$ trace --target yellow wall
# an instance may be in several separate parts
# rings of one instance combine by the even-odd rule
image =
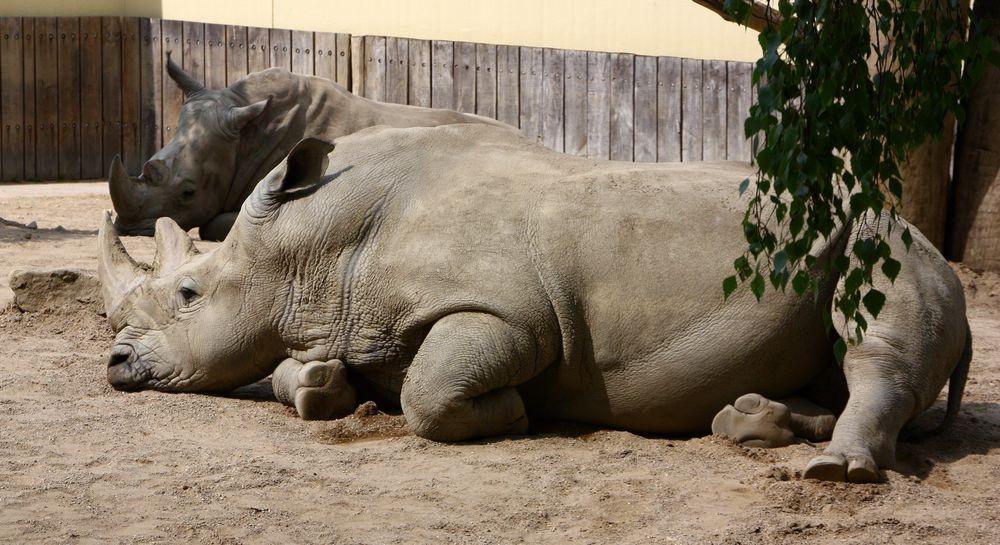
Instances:
[[[253,26],[449,40],[636,53],[640,54],[735,60],[755,60],[759,55],[756,34],[724,21],[717,15],[689,0],[506,0],[493,2],[470,0],[41,0],[0,0],[0,15],[40,16],[103,15],[128,15]]]

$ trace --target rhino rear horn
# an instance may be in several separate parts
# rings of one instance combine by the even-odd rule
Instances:
[[[117,320],[113,317],[123,301],[146,276],[144,269],[130,257],[119,238],[112,221],[110,211],[105,211],[98,233],[98,274],[101,286],[102,296],[106,313],[113,323]]]
[[[171,56],[172,50],[166,51],[167,59],[167,72],[170,77],[180,87],[186,99],[204,91],[206,87],[172,61]]]
[[[168,217],[162,217],[157,220],[155,227],[155,234],[156,252],[153,265],[154,272],[158,276],[169,274],[185,263],[192,257],[200,253],[195,247],[192,240],[187,234],[175,221]]]

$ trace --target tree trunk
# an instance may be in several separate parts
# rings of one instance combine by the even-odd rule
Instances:
[[[956,154],[955,180],[951,208],[947,254],[950,259],[962,261],[971,267],[1000,271],[1000,68],[989,65],[966,101],[966,121],[961,128]],[[973,10],[981,21],[988,21],[994,25],[991,34],[994,47],[1000,47],[1000,7],[999,2],[979,0]]]
[[[903,190],[899,211],[902,217],[918,228],[931,243],[941,251],[944,247],[945,239],[947,206],[955,123],[954,116],[950,115],[945,119],[943,133],[937,138],[931,138],[910,152],[907,159],[900,167]]]

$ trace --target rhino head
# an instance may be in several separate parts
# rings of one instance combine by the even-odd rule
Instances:
[[[156,256],[151,266],[137,263],[128,255],[116,232],[110,213],[106,212],[99,230],[98,270],[107,318],[116,334],[106,373],[112,386],[120,390],[154,389],[164,391],[223,391],[254,382],[268,375],[286,353],[278,327],[285,305],[278,303],[283,272],[272,265],[265,247],[274,246],[274,219],[281,204],[310,193],[299,191],[288,197],[290,180],[315,182],[322,175],[332,144],[310,138],[297,145],[288,158],[259,183],[254,193],[244,204],[236,223],[224,243],[209,253],[199,253],[181,226],[166,216],[155,221]]]
[[[228,89],[218,90],[207,89],[173,62],[168,53],[167,64],[168,73],[183,91],[184,99],[175,136],[143,165],[141,176],[130,178],[118,157],[112,163],[109,180],[112,201],[117,215],[115,226],[119,233],[129,235],[152,235],[157,218],[170,217],[185,230],[203,225],[224,210],[233,178],[236,172],[241,132],[267,109],[270,99],[248,104],[244,98]]]

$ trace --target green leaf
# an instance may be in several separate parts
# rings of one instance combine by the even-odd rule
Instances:
[[[739,188],[739,195],[743,195],[747,189],[750,181],[749,178],[746,178],[740,183]]]
[[[890,257],[885,257],[883,264],[881,269],[886,276],[890,281],[894,282],[898,275],[901,269],[901,265],[900,262]]]
[[[901,238],[904,244],[907,251],[909,251],[913,241],[911,233],[909,227],[904,229],[902,235],[901,233]]]
[[[738,285],[737,280],[735,276],[729,276],[723,280],[723,285],[724,299],[728,299],[729,295],[730,295],[734,292]]]
[[[834,354],[838,363],[839,364],[843,364],[845,356],[846,356],[847,346],[845,342],[842,338],[838,338],[834,344],[833,348],[834,350]]]
[[[750,284],[751,290],[758,302],[759,302],[763,295],[764,294],[765,286],[764,278],[757,271],[752,279]]]
[[[809,274],[804,271],[800,270],[795,275],[792,280],[793,289],[800,297],[808,289],[810,282]]]
[[[855,268],[851,270],[845,280],[845,292],[848,294],[856,292],[863,282],[864,278],[863,270]]]
[[[877,318],[885,303],[886,299],[885,295],[881,292],[875,289],[870,289],[861,301],[872,317]]]

